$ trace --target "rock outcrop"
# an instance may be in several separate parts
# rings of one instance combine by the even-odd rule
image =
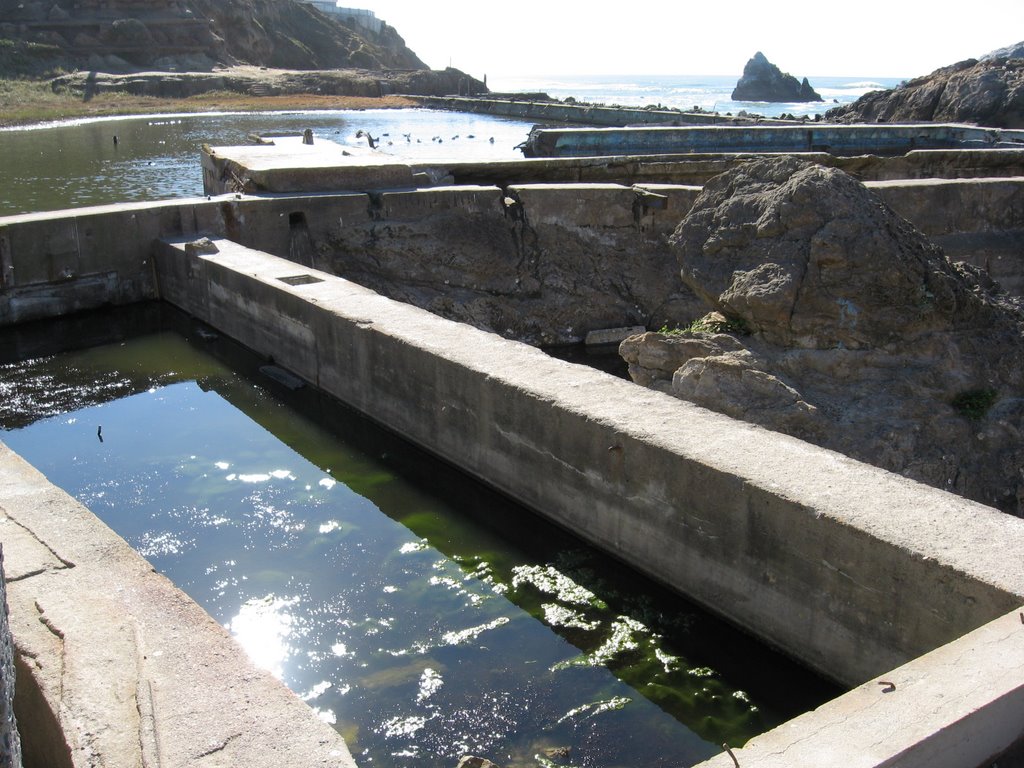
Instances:
[[[800,82],[790,74],[781,72],[779,68],[767,60],[763,53],[757,52],[746,64],[742,75],[732,93],[732,100],[737,101],[789,102],[822,102],[822,98],[810,85],[806,77]]]
[[[789,157],[756,161],[711,180],[671,238],[683,280],[715,312],[685,331],[634,336],[619,347],[635,380],[724,413],[800,437],[910,477],[1017,514],[1024,514],[1024,331],[1024,314],[976,269],[950,263],[941,251],[861,184],[842,172]]]
[[[280,70],[247,66],[222,68],[212,72],[140,72],[120,74],[81,72],[58,76],[50,82],[54,93],[68,93],[80,97],[102,93],[121,92],[164,98],[184,98],[213,91],[227,91],[252,94],[258,92],[268,96],[314,93],[320,95],[362,97],[374,98],[391,94],[407,94],[438,96],[454,93],[461,84],[471,83],[473,88],[486,89],[484,84],[455,69],[390,71],[345,69],[323,70]]]
[[[997,49],[981,57],[982,60],[1016,58],[1024,58],[1024,41],[1012,45]]]
[[[826,120],[843,123],[925,121],[970,123],[997,128],[1024,128],[1024,58],[992,57],[980,61],[971,59],[939,69],[928,75],[910,80],[894,89],[867,93],[854,103],[828,110]]]
[[[377,30],[351,25],[341,17],[326,14],[306,3],[293,0],[54,0],[29,2],[0,0],[0,43],[37,46],[33,54],[38,75],[50,67],[128,71],[161,67],[184,72],[205,63],[205,68],[240,64],[306,70],[345,68],[426,70],[427,66],[411,51],[393,28],[383,23]],[[4,74],[26,74],[18,70]]]

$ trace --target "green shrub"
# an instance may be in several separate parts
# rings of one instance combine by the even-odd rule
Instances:
[[[961,416],[974,420],[982,419],[997,399],[997,392],[993,389],[972,389],[960,393],[953,398],[951,405]]]

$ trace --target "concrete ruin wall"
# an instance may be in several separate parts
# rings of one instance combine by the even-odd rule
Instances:
[[[152,263],[138,257],[155,238],[197,234],[216,235],[352,279],[381,292],[449,317],[534,343],[564,343],[582,340],[588,331],[613,326],[644,325],[652,329],[689,323],[707,310],[682,284],[665,240],[691,206],[700,187],[654,183],[631,186],[616,184],[520,184],[507,187],[465,186],[308,196],[257,198],[243,195],[84,209],[71,214],[38,214],[0,218],[0,324],[18,322],[104,305],[128,303],[156,296]],[[988,267],[1005,288],[1019,295],[1024,288],[1024,178],[869,183],[884,200],[947,250],[947,255]]]
[[[1024,297],[1024,178],[1013,178],[904,180],[872,182],[867,185],[892,208],[943,249],[951,261],[966,261],[985,270],[1010,294]]]
[[[873,765],[975,765],[1020,738],[1024,708],[1024,624],[1016,616],[1024,597],[1023,521],[786,437],[744,424],[603,374],[555,360],[527,347],[386,299],[366,288],[221,240],[216,254],[188,253],[185,242],[166,245],[157,258],[161,295],[401,434],[743,626],[826,674],[859,686],[850,694],[750,744],[750,755],[784,755],[784,762],[742,762],[746,765],[801,765],[824,753]],[[957,639],[966,629],[994,620],[977,636]],[[787,750],[796,742],[804,760],[791,763]],[[935,657],[910,660],[950,641]],[[881,674],[894,688],[870,680]]]
[[[881,700],[874,680],[820,710],[826,721],[801,718],[757,740],[744,753],[786,754],[794,742],[820,758],[816,734],[827,734],[830,755],[867,755],[870,765],[884,765],[904,753],[960,760],[947,765],[974,765],[1020,738],[1024,666],[1011,624],[1024,595],[1018,554],[1024,541],[1020,521],[807,445],[544,356],[536,351],[384,298],[358,286],[304,270],[297,264],[226,244],[217,258],[183,257],[181,247],[152,259],[152,236],[223,233],[286,256],[329,256],[331,232],[355,221],[394,226],[397,219],[473,207],[450,189],[400,192],[385,206],[384,193],[271,199],[231,197],[0,219],[5,324],[83,307],[76,280],[113,272],[109,290],[88,296],[101,303],[164,296],[423,445],[581,533],[838,679],[862,682],[949,640],[946,662],[936,666],[925,657],[901,668],[896,690],[908,694]],[[0,455],[0,509],[27,534],[25,567],[16,579],[19,631],[38,658],[60,659],[63,652],[39,620],[39,606],[53,606],[45,621],[105,653],[111,637],[83,635],[73,609],[110,579],[109,570],[83,567],[120,548],[83,530],[77,506],[7,451]],[[669,232],[673,195],[681,205],[697,192],[690,188],[576,190],[568,203],[555,189],[535,188],[501,198],[501,220],[518,206],[531,210],[537,231],[566,229],[560,217],[591,216],[594,244],[631,243],[643,232]],[[110,609],[126,612],[149,627],[175,620],[155,617],[145,589]],[[55,666],[37,687],[56,701]],[[981,637],[953,638],[990,620],[998,622]],[[193,691],[223,685],[217,667]],[[447,233],[412,227],[407,242]],[[40,223],[50,220],[66,235],[50,241]],[[181,697],[163,711],[195,713]],[[309,764],[287,752],[276,765]],[[901,765],[943,765],[942,760],[916,762],[903,755]],[[134,578],[154,578],[128,560]],[[213,755],[236,741],[211,741]],[[106,249],[76,245],[89,244],[105,237]],[[618,210],[630,195],[629,217]],[[956,677],[968,668],[970,685]],[[594,200],[617,208],[601,212]]]
[[[1024,570],[1005,537],[1024,539],[1024,521],[775,433],[767,432],[601,373],[562,363],[533,349],[384,298],[366,288],[316,272],[294,286],[295,264],[221,240],[219,254],[185,256],[184,244],[163,248],[156,258],[162,297],[454,464],[743,625],[832,678],[858,684],[1024,602]]]

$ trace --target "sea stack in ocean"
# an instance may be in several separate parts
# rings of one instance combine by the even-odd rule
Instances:
[[[767,60],[763,53],[757,52],[746,64],[742,75],[732,93],[732,100],[737,101],[791,102],[822,102],[822,98],[810,85],[806,77],[802,82],[787,73],[783,73],[778,67]]]

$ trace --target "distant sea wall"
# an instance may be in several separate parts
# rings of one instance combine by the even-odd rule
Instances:
[[[470,98],[449,96],[439,97],[418,97],[417,101],[424,107],[436,109],[484,114],[528,120],[600,126],[624,127],[630,125],[714,125],[752,123],[751,119],[721,115],[710,112],[685,112],[667,109],[650,109],[581,104],[510,97],[498,98]]]

